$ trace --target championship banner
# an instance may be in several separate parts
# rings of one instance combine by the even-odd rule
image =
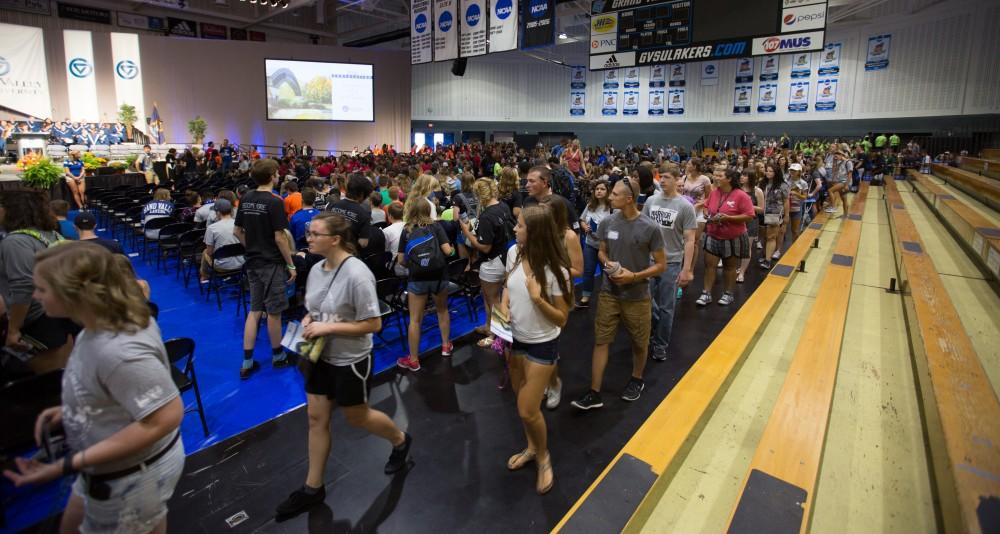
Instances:
[[[648,115],[653,116],[660,116],[664,115],[664,89],[650,89],[648,95]]]
[[[649,67],[650,71],[648,86],[651,88],[661,88],[665,86],[666,65],[654,65]]]
[[[624,69],[624,88],[637,88],[640,86],[639,75],[639,67],[629,67]]]
[[[58,2],[57,7],[58,17],[102,24],[112,24],[111,10],[62,2]]]
[[[607,90],[612,89],[619,89],[619,69],[612,69],[610,70],[604,71],[604,76],[603,89]]]
[[[20,114],[41,118],[53,116],[47,77],[46,60],[43,38],[43,32],[41,28],[0,23],[0,105]]]
[[[64,30],[65,65],[69,100],[70,120],[84,122],[100,122],[100,117],[98,106],[97,89],[93,53],[91,31]]]
[[[775,55],[770,55],[766,56],[763,56],[761,63],[761,70],[759,78],[760,82],[775,81],[778,79],[779,65],[779,56]]]
[[[583,89],[586,87],[587,73],[587,68],[584,66],[575,66],[571,68],[571,81],[570,85],[571,89]]]
[[[165,18],[148,16],[118,11],[116,12],[117,18],[117,25],[126,28],[132,28],[144,30],[163,31],[166,27]]]
[[[623,105],[622,114],[628,116],[634,116],[638,115],[639,103],[639,91],[633,90],[625,90],[623,97]]]
[[[701,62],[701,86],[713,86],[718,84],[719,76],[719,66],[717,61]]]
[[[793,113],[808,112],[809,90],[809,82],[803,81],[791,82],[788,107],[788,111]]]
[[[411,41],[410,47],[411,53],[411,64],[421,64],[430,62],[432,60],[433,44],[430,0],[413,0],[411,6],[411,33],[410,37]]]
[[[224,40],[228,38],[228,30],[226,26],[202,22],[200,25],[201,38],[206,39],[213,39]]]
[[[616,116],[618,111],[617,106],[617,99],[618,91],[603,91],[602,108],[602,116]]]
[[[570,90],[570,116],[581,116],[585,115],[585,107],[586,91],[582,90]]]
[[[518,37],[518,9],[517,0],[489,0],[492,15],[489,19],[489,45],[487,50],[491,53],[517,49]]]
[[[459,30],[456,22],[457,4],[458,0],[436,0],[434,4],[434,13],[433,18],[436,22],[432,27],[433,39],[433,55],[434,61],[452,60],[458,57]]]
[[[809,52],[803,52],[801,53],[796,53],[792,55],[792,67],[790,76],[794,79],[810,77],[811,65],[811,58],[812,54]]]
[[[528,0],[521,3],[524,7],[521,19],[524,25],[521,48],[527,49],[550,45],[554,43],[555,11],[554,0]]]
[[[49,0],[0,0],[0,9],[5,9],[19,11],[36,14],[47,15],[51,14]]]
[[[686,83],[685,79],[686,77],[686,64],[674,64],[670,65],[670,71],[669,87],[684,87]]]
[[[751,109],[751,96],[753,88],[753,84],[737,84],[734,89],[734,101],[733,114],[749,114]]]
[[[830,43],[826,44],[820,58],[817,74],[820,76],[837,76],[839,73],[839,66],[842,43]]]
[[[747,83],[752,83],[754,71],[754,59],[751,57],[747,58],[743,58],[737,59],[736,64],[735,82],[738,84]]]
[[[459,52],[461,57],[470,57],[483,55],[487,53],[488,33],[488,17],[484,8],[485,0],[462,0],[461,5],[463,17],[461,23]]]
[[[758,102],[757,109],[758,113],[774,113],[776,110],[776,105],[777,83],[762,83],[758,88]]]
[[[817,85],[817,92],[815,104],[815,109],[817,112],[822,111],[835,111],[838,79],[826,79],[818,80]]]
[[[681,88],[671,89],[669,91],[668,114],[671,115],[680,115],[684,113],[684,101],[685,89]]]
[[[144,95],[138,35],[133,33],[110,33],[111,41],[116,99],[116,104],[119,109],[124,103],[135,107],[136,115],[140,122],[145,121]]]
[[[865,66],[865,71],[880,70],[887,68],[889,64],[889,55],[891,40],[891,34],[887,34],[870,37],[868,41],[867,56]]]

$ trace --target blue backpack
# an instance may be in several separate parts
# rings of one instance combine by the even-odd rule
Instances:
[[[420,226],[414,228],[408,237],[405,253],[409,272],[414,279],[439,277],[447,267],[447,260],[431,226]]]

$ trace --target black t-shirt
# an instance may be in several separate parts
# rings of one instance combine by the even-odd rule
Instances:
[[[111,252],[115,254],[120,254],[124,255],[124,251],[118,241],[114,240],[97,237],[92,239],[82,240],[99,245],[105,248]]]
[[[491,260],[501,255],[505,252],[508,239],[508,233],[505,227],[513,228],[514,220],[511,212],[507,205],[501,202],[484,209],[480,215],[476,232],[477,240],[482,244],[491,244],[491,249],[485,256],[487,260]]]
[[[367,209],[359,203],[345,198],[327,206],[328,211],[342,215],[347,221],[351,223],[353,233],[356,242],[360,239],[369,237],[369,232],[371,217],[370,209]]]
[[[262,191],[252,190],[244,194],[240,202],[235,221],[235,225],[244,229],[246,241],[246,259],[248,268],[257,268],[272,265],[284,265],[285,261],[276,243],[274,233],[288,228],[288,221],[285,214],[283,201],[273,193]]]
[[[560,201],[565,205],[567,211],[568,223],[573,230],[579,232],[579,217],[575,208],[571,202],[563,196],[553,193],[551,196]],[[525,195],[523,199],[522,207],[526,207],[538,204],[539,201],[529,195]]]
[[[450,243],[447,234],[440,224],[435,223],[429,226],[433,232],[437,240],[439,245]],[[429,281],[444,280],[447,276],[447,272],[443,271],[438,274],[432,274],[419,278],[415,278],[411,270],[410,279],[417,281]],[[409,230],[404,227],[400,237],[397,252],[406,255],[406,248],[408,241]]]
[[[524,194],[520,191],[514,191],[511,195],[505,198],[500,199],[501,202],[505,204],[512,213],[515,207],[520,208],[522,207]]]

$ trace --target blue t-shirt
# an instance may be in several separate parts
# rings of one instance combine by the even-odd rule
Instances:
[[[83,173],[84,163],[79,160],[72,161],[66,160],[68,161],[64,161],[64,168],[67,168],[74,177],[80,177]]]
[[[59,233],[67,239],[72,240],[79,240],[79,234],[77,230],[72,222],[68,220],[59,220]]]
[[[304,208],[294,213],[289,222],[289,227],[295,241],[298,242],[305,239],[305,233],[307,225],[320,210],[313,208]]]
[[[233,148],[230,146],[224,146],[219,149],[220,154],[223,159],[231,159],[233,156]]]

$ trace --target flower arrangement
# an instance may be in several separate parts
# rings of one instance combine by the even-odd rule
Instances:
[[[122,170],[126,169],[129,165],[128,165],[127,161],[118,160],[108,161],[108,166],[114,169],[118,170]]]
[[[36,152],[32,152],[27,154],[17,162],[17,169],[23,171],[29,166],[37,164],[43,158],[41,154]]]
[[[84,168],[87,170],[94,170],[99,167],[106,165],[108,160],[104,158],[99,157],[90,152],[85,152],[81,157],[81,159],[84,164]]]
[[[48,190],[54,185],[60,182],[64,176],[64,171],[63,167],[52,162],[48,158],[42,157],[37,157],[31,158],[30,156],[22,159],[22,162],[28,160],[23,167],[22,179],[24,183],[33,188],[41,190]],[[17,165],[21,168],[21,162]]]

